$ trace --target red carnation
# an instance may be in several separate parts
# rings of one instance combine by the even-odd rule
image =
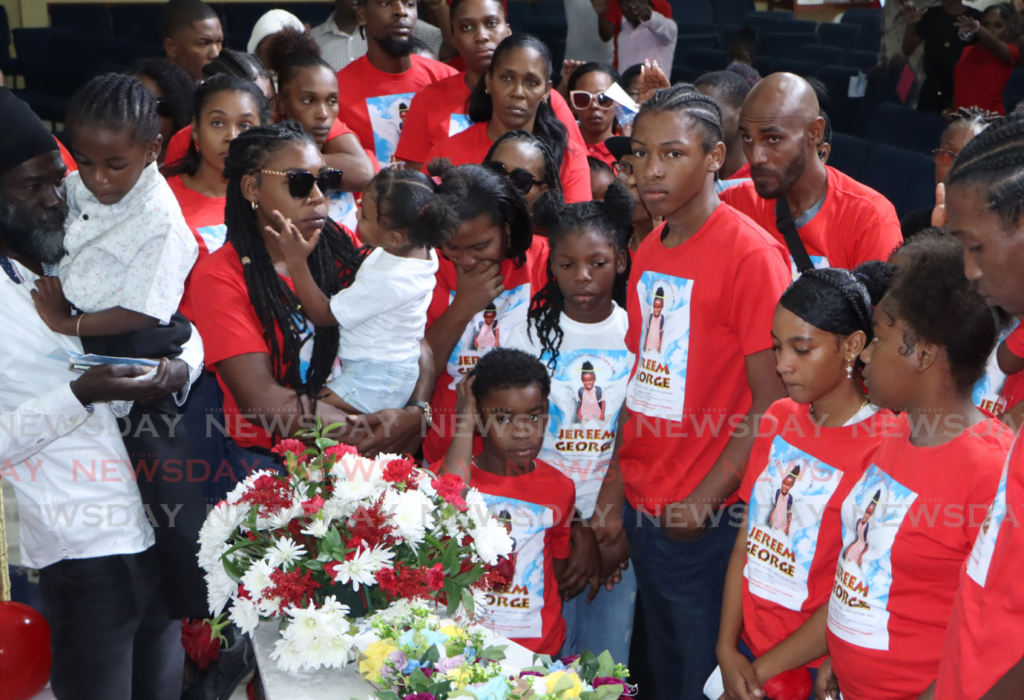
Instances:
[[[181,630],[182,645],[189,657],[202,669],[206,669],[210,662],[218,658],[220,646],[220,637],[214,637],[209,621],[195,619],[182,625]]]
[[[389,461],[383,472],[383,479],[388,482],[395,483],[408,482],[411,475],[415,467],[412,461],[405,459],[397,459]]]
[[[299,464],[304,462],[307,456],[301,453],[305,452],[306,446],[300,440],[292,438],[287,438],[282,440],[270,450],[272,453],[282,455],[289,453],[295,456]]]
[[[397,581],[394,568],[382,568],[376,573],[375,577],[382,590],[389,594],[393,594],[397,593]]]
[[[445,575],[442,566],[439,562],[427,570],[426,577],[427,584],[431,590],[441,590],[444,586]]]
[[[302,502],[302,507],[305,513],[309,515],[313,515],[320,511],[325,504],[325,500],[321,496],[317,495],[312,499]]]
[[[431,481],[431,485],[445,501],[458,507],[459,502],[464,508],[466,504],[460,495],[465,486],[461,477],[456,474],[445,474]]]
[[[339,444],[328,448],[324,450],[325,457],[329,458],[333,456],[337,460],[348,454],[358,455],[358,452],[356,448],[352,446],[343,444]]]
[[[324,564],[324,571],[330,578],[332,582],[336,580],[336,569],[344,563],[333,559],[333,561]]]
[[[350,561],[357,555],[360,548],[370,549],[366,542],[361,538],[357,536],[354,536],[345,542],[345,546],[346,550],[352,549],[352,551],[347,552],[345,556],[345,561]]]

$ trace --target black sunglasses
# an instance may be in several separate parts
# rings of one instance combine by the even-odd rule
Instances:
[[[173,118],[174,116],[173,110],[170,101],[164,98],[158,98],[156,102],[156,112],[160,117]]]
[[[547,183],[537,179],[533,174],[526,170],[521,168],[515,168],[510,173],[503,162],[493,160],[485,161],[484,165],[496,173],[508,177],[514,187],[524,195],[528,194],[535,185],[546,185]]]
[[[301,171],[281,172],[261,169],[260,173],[282,176],[288,179],[289,193],[293,198],[299,199],[308,198],[315,184],[325,197],[341,190],[343,171],[334,169],[328,169],[315,176],[307,171]]]

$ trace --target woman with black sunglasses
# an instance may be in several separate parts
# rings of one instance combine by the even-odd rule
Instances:
[[[473,126],[446,140],[434,144],[425,162],[429,164],[435,158],[445,158],[456,165],[482,162],[492,143],[509,131],[526,130],[547,145],[559,166],[565,200],[569,203],[591,200],[590,176],[585,150],[568,137],[568,130],[556,116],[550,104],[552,63],[550,52],[544,43],[527,34],[513,34],[502,41],[495,51],[489,68],[470,96],[468,110]]]
[[[579,66],[570,77],[567,83],[570,106],[578,120],[580,130],[587,147],[588,155],[600,159],[612,167],[617,160],[609,151],[605,143],[606,139],[618,134],[618,127],[614,110],[615,101],[605,93],[621,79],[618,73],[613,67],[591,62]]]
[[[553,190],[561,194],[562,188],[558,165],[546,144],[525,130],[517,130],[508,132],[495,141],[486,155],[483,164],[492,170],[509,178],[515,188],[523,194],[532,214],[534,202],[546,191]]]
[[[416,451],[421,434],[421,408],[395,409],[354,419],[336,408],[317,401],[322,389],[334,373],[340,338],[338,327],[314,327],[301,307],[281,249],[272,231],[289,221],[307,241],[319,232],[319,238],[307,261],[310,275],[324,295],[331,296],[350,285],[362,260],[348,231],[327,219],[327,195],[340,184],[337,171],[329,171],[313,139],[295,121],[247,130],[232,141],[224,171],[229,180],[226,205],[227,243],[196,266],[193,284],[197,326],[204,339],[207,363],[214,366],[225,394],[224,411],[228,440],[227,453],[235,478],[243,478],[254,469],[279,467],[271,448],[282,438],[292,436],[319,416],[325,425],[343,421],[349,425],[331,434],[333,438],[355,443],[368,426],[372,432],[357,445],[362,453]],[[433,362],[428,351],[420,364],[420,377],[411,398],[425,406],[433,389]]]

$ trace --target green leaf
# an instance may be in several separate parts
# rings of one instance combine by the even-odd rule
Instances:
[[[399,696],[395,692],[391,691],[378,690],[373,693],[375,697],[379,700],[400,700]]]
[[[307,560],[302,563],[308,569],[314,571],[324,571],[324,564],[317,560]]]
[[[479,653],[481,658],[496,662],[504,660],[506,658],[505,651],[507,649],[507,645],[500,646],[489,646]]]
[[[458,596],[449,594],[448,599],[448,603],[447,607],[446,612],[449,617],[453,616],[457,610],[460,602],[460,597]]]
[[[425,688],[429,683],[429,679],[420,669],[416,669],[408,678],[409,682]]]
[[[337,422],[329,425],[320,432],[325,433],[329,433],[340,428],[345,427],[346,423],[344,422]]]
[[[571,674],[566,673],[565,675],[561,676],[554,686],[551,690],[551,694],[557,695],[567,690],[571,689],[574,685],[573,679]]]
[[[450,693],[449,696],[450,698],[461,697],[476,698],[477,696],[469,691],[461,690],[462,691],[457,690]]]
[[[465,608],[469,614],[474,614],[474,602],[472,594],[469,589],[463,589],[461,595],[462,603]]]
[[[240,563],[230,560],[226,558],[222,558],[222,561],[225,571],[232,580],[237,583],[240,583],[242,577],[246,571]]]
[[[442,561],[442,567],[449,576],[453,576],[457,574],[461,567],[461,563],[458,558],[459,550],[456,542],[453,538],[446,543],[447,548]]]
[[[422,665],[420,666],[425,666],[429,664],[436,664],[440,659],[440,652],[436,645],[432,645],[423,655],[418,662]]]
[[[470,586],[478,581],[484,575],[484,569],[483,565],[478,563],[470,570],[454,577],[457,583],[462,586]]]
[[[325,450],[338,444],[338,442],[334,440],[327,438],[317,438],[315,441],[315,445],[321,450]]]
[[[612,677],[615,663],[609,651],[606,650],[597,657],[598,665],[598,669],[596,677]]]

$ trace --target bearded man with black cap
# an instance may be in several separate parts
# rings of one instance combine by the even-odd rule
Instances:
[[[22,564],[39,570],[42,595],[48,609],[52,648],[51,688],[58,699],[128,700],[133,697],[174,700],[180,696],[183,659],[179,622],[170,620],[164,603],[150,514],[143,506],[130,461],[108,402],[116,400],[151,402],[188,387],[202,367],[202,341],[189,341],[178,360],[163,360],[151,377],[143,367],[100,365],[79,374],[69,369],[68,353],[82,353],[79,338],[52,333],[38,315],[33,301],[35,281],[53,273],[64,252],[64,229],[67,210],[64,182],[66,170],[55,140],[32,110],[5,88],[0,88],[0,303],[0,419],[8,429],[0,432],[0,451],[7,465],[2,475],[14,485],[19,511]]]

